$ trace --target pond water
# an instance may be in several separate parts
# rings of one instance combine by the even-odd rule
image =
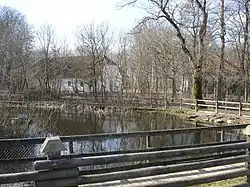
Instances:
[[[43,137],[61,135],[59,136],[68,135],[77,135],[107,133],[132,132],[137,131],[143,131],[167,129],[194,127],[198,124],[184,121],[176,116],[169,115],[163,112],[142,111],[128,110],[86,110],[70,112],[55,111],[51,110],[50,111],[38,110],[26,110],[21,108],[17,109],[8,108],[0,110],[0,116],[2,116],[0,123],[0,138],[16,138],[39,137]],[[203,133],[195,133],[171,135],[161,136],[162,142],[168,145],[176,145],[200,143],[219,141],[218,132],[205,132]],[[226,134],[225,140],[235,140],[240,138],[238,134],[236,134],[231,132]],[[15,119],[20,116],[25,119],[22,121]]]
[[[136,111],[108,111],[102,110],[66,112],[36,110],[28,111],[20,108],[16,109],[7,108],[4,110],[0,110],[0,114],[2,117],[1,129],[0,134],[1,138],[16,138],[39,137],[62,135],[78,135],[91,134],[128,132],[184,128],[197,126],[197,124],[187,122],[175,116],[168,115],[162,112]],[[194,144],[220,141],[220,134],[217,132],[209,132],[204,132],[158,136],[147,137],[117,138],[101,140],[82,140],[71,142],[66,142],[65,145],[67,149],[63,154],[68,154],[72,153],[77,154],[95,152],[117,151],[122,150],[144,149],[150,147],[176,146],[177,145]],[[0,146],[0,161],[5,159],[42,157],[40,150],[41,144],[34,144],[23,146],[18,144],[12,145],[7,144]],[[0,173],[20,172],[32,170],[32,162],[26,163],[19,162],[14,162],[0,164]],[[241,135],[234,131],[226,132],[224,139],[225,141],[242,139]],[[16,120],[17,116],[25,118],[24,121]]]

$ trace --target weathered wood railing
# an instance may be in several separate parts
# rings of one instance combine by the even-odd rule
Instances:
[[[39,143],[44,142],[40,152],[48,156],[46,160],[40,160],[34,161],[34,171],[20,173],[0,174],[0,184],[34,181],[33,186],[67,186],[86,185],[94,183],[105,183],[109,181],[113,181],[146,177],[154,181],[154,184],[146,184],[141,181],[141,186],[183,186],[194,185],[242,176],[247,176],[250,180],[250,172],[249,167],[242,166],[235,170],[225,171],[226,173],[213,174],[212,176],[205,175],[194,178],[183,178],[174,181],[170,180],[160,181],[154,178],[159,175],[166,175],[166,178],[169,178],[168,174],[175,173],[182,171],[190,172],[194,170],[241,163],[250,163],[250,157],[249,152],[250,146],[249,137],[247,141],[229,142],[224,142],[195,145],[185,145],[176,147],[156,148],[148,148],[141,150],[135,150],[119,151],[73,155],[60,155],[61,151],[65,150],[65,146],[61,140],[65,141],[74,139],[85,138],[100,139],[120,137],[145,136],[163,135],[167,133],[178,133],[197,132],[203,130],[225,130],[226,126],[222,127],[206,127],[157,131],[127,133],[87,135],[71,137],[58,137],[45,139],[41,138],[33,139]],[[231,125],[227,129],[233,129],[246,127],[246,125],[238,126]],[[249,125],[244,133],[249,136]],[[27,143],[28,139],[20,140]],[[18,140],[9,140],[13,142]]]
[[[13,182],[35,181],[35,187],[39,186],[43,187],[50,186],[70,186],[83,184],[100,183],[104,183],[110,181],[147,177],[172,173],[177,173],[181,171],[190,171],[194,170],[245,162],[250,162],[250,155],[242,155],[230,157],[219,158],[215,158],[208,160],[199,160],[197,157],[195,160],[187,162],[171,163],[172,159],[176,157],[191,156],[202,154],[216,154],[222,151],[238,151],[250,148],[250,142],[243,142],[241,143],[237,143],[225,145],[219,145],[203,147],[158,151],[150,151],[139,153],[132,153],[109,155],[87,157],[83,157],[68,159],[61,159],[58,157],[48,157],[48,160],[40,161],[36,161],[34,164],[36,171],[20,173],[0,175],[0,184]],[[209,177],[200,177],[196,179],[188,180],[188,178],[183,181],[168,181],[159,184],[166,185],[184,186],[199,184],[237,177],[250,175],[250,171],[246,168],[239,169],[241,170],[227,172],[227,175],[223,174],[208,178]],[[106,173],[99,173],[104,172],[97,169],[79,171],[79,167],[83,167],[99,165],[116,164],[123,162],[131,162],[140,161],[145,164],[134,164],[131,166],[123,167],[118,171],[114,172],[116,168],[108,168],[111,170]],[[165,164],[159,163],[155,166],[148,164],[147,166],[146,162],[152,163],[152,161],[162,160],[165,159]],[[140,166],[135,169],[134,166]],[[166,165],[168,160],[168,165]]]

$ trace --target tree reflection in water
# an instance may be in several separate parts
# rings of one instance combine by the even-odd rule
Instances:
[[[115,133],[124,132],[143,131],[167,129],[172,129],[189,127],[193,127],[195,124],[188,123],[175,116],[166,115],[162,112],[130,111],[90,111],[84,111],[80,112],[76,111],[68,113],[50,110],[45,111],[43,110],[24,111],[23,109],[2,109],[0,113],[2,115],[1,134],[1,138],[35,137],[62,135],[78,135],[102,133]],[[95,152],[102,152],[126,150],[144,149],[150,147],[158,147],[179,145],[205,143],[210,142],[220,141],[219,137],[217,132],[203,132],[184,134],[172,134],[159,136],[147,137],[118,138],[101,140],[86,140],[70,142],[65,144],[68,149],[66,154],[72,153],[77,154]],[[2,148],[1,153],[2,157],[10,158],[35,157],[40,154],[39,151],[40,145],[32,145],[20,147],[19,145],[13,145],[13,146]],[[16,164],[12,163],[10,168],[8,165],[0,165],[0,172],[27,171],[31,169],[30,163]],[[27,120],[19,123],[13,124],[10,123],[10,118],[14,118],[25,111],[27,115]],[[230,139],[239,139],[239,135],[231,132]],[[228,140],[228,136],[227,133],[225,139]],[[87,167],[84,169],[93,168],[91,167]]]

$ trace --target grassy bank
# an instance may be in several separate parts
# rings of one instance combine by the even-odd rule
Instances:
[[[196,122],[200,123],[211,124],[224,124],[222,125],[231,124],[243,124],[250,123],[250,116],[247,112],[243,113],[243,111],[241,116],[239,116],[238,110],[225,110],[223,109],[219,110],[218,114],[214,113],[216,112],[212,110],[207,110],[201,109],[195,113],[194,109],[188,108],[182,108],[182,110],[181,110],[177,107],[170,107],[166,109],[162,108],[147,108],[141,107],[143,108],[135,108],[135,110],[141,110],[153,112],[158,112],[165,113],[169,115],[176,116],[186,121]]]
[[[216,182],[205,184],[193,186],[194,187],[226,187],[234,185],[241,184],[245,182],[246,182],[246,177],[238,177],[240,178],[237,178],[226,180],[221,181],[217,182]]]
[[[218,114],[215,113],[215,112],[200,110],[197,112],[196,112],[193,110],[183,109],[185,110],[173,109],[166,109],[165,112],[170,115],[177,116],[182,119],[186,121],[209,124],[219,124],[223,125],[230,124],[243,124],[250,123],[250,116],[244,115],[240,116],[237,114],[222,112],[221,112]]]

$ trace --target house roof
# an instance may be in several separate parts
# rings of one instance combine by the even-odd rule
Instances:
[[[68,66],[68,71],[65,71],[64,76],[64,78],[74,78],[77,71],[80,72],[82,72],[83,76],[82,78],[87,79],[85,80],[90,79],[89,76],[89,70],[88,72],[89,63],[87,62],[91,62],[92,58],[91,56],[70,56],[66,57],[58,57],[49,59],[50,63],[51,61],[55,61],[56,64],[60,66],[59,64],[60,64],[64,65],[67,60],[70,64]],[[107,65],[118,66],[115,62],[105,55],[104,54],[102,61],[102,63]],[[41,62],[45,59],[43,59],[39,61]]]
[[[115,62],[105,55],[104,54],[104,59],[107,65],[112,65],[117,66],[117,64]]]
[[[73,59],[73,63],[74,63],[76,67],[82,66],[84,62],[86,65],[88,61],[89,63],[92,59],[92,57],[90,56],[72,56],[71,58]],[[117,65],[115,62],[105,55],[104,56],[102,60],[101,60],[103,64],[118,66]]]

